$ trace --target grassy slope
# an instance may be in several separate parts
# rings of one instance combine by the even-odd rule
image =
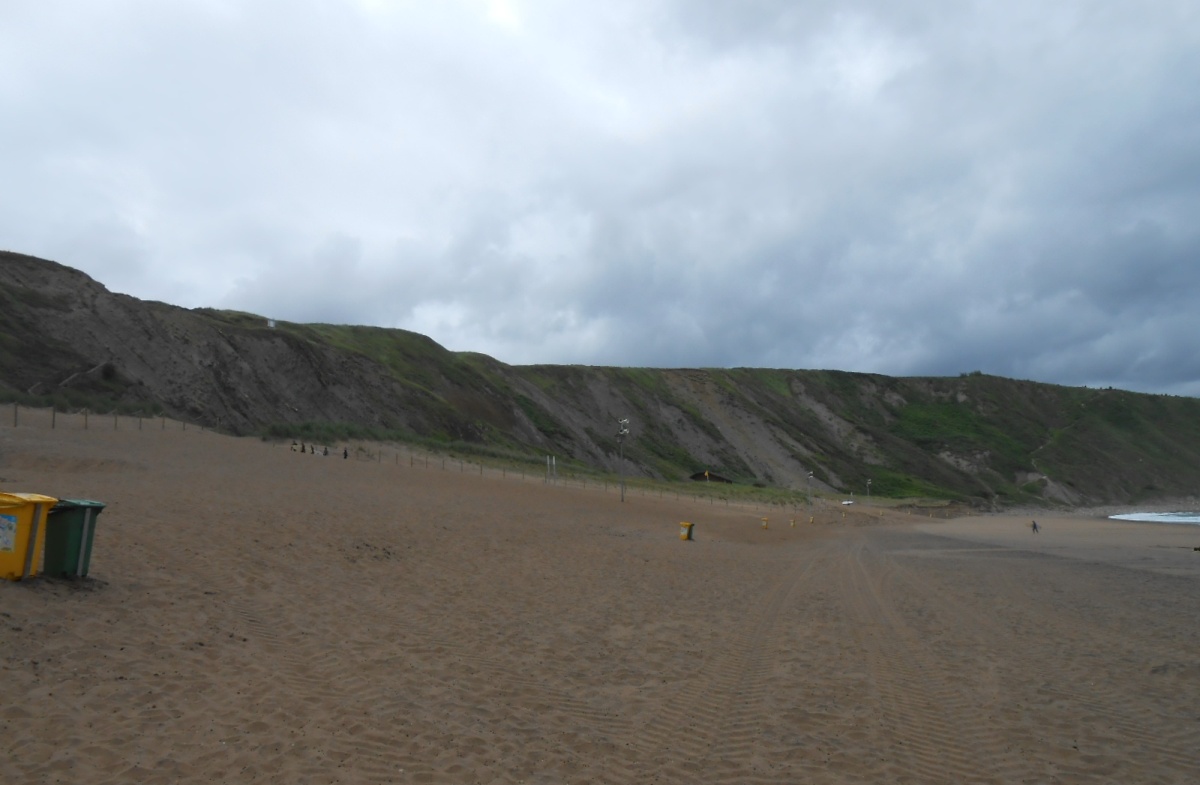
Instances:
[[[714,404],[701,404],[667,379],[682,372],[651,369],[566,366],[511,367],[479,354],[450,352],[424,336],[405,331],[365,327],[280,323],[277,329],[301,339],[367,357],[411,392],[431,425],[426,433],[387,433],[360,431],[358,435],[471,443],[475,449],[513,455],[542,453],[548,445],[579,460],[616,453],[614,429],[603,409],[615,400],[639,427],[625,446],[625,455],[654,475],[676,480],[704,467],[747,484],[762,480],[745,455],[726,441],[707,406],[716,405],[762,421],[777,440],[804,452],[795,456],[821,479],[839,478],[844,488],[862,490],[869,478],[875,495],[1037,501],[1045,483],[1026,480],[1035,471],[1095,498],[1130,499],[1195,493],[1200,462],[1200,400],[1054,386],[974,374],[956,378],[910,379],[840,372],[757,369],[711,369],[688,372],[711,387]],[[58,302],[39,302],[37,293],[0,293],[0,359],[8,369],[21,362],[51,365],[57,354],[69,355],[69,347],[39,345],[22,318],[31,308],[60,309]],[[195,311],[226,329],[261,330],[263,318],[232,311]],[[700,463],[676,438],[681,427],[710,444],[717,459]],[[120,394],[101,387],[87,392],[94,409]],[[826,427],[829,414],[850,426],[854,440]],[[9,388],[8,399],[28,399],[17,388]],[[521,427],[532,429],[536,443],[519,434]]]

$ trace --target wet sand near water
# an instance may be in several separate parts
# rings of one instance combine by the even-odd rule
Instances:
[[[1194,550],[1200,546],[1200,525],[1118,521],[1105,518],[1085,518],[1050,514],[1034,518],[1011,516],[983,516],[958,519],[951,523],[934,523],[917,526],[920,531],[954,537],[995,546],[1062,558],[1101,563],[1133,569],[1154,571],[1169,575],[1200,577],[1200,553]],[[1040,531],[1034,535],[1030,523],[1037,520]]]
[[[0,585],[0,781],[16,783],[258,783],[1012,783],[1191,783],[1200,771],[1200,557],[1200,528],[1047,517],[1036,540],[1025,516],[930,520],[867,508],[821,508],[790,526],[790,514],[631,494],[623,505],[613,489],[548,486],[540,478],[314,456],[301,456],[280,445],[195,431],[47,427],[27,417],[19,427],[0,426],[0,489],[104,500],[88,582],[38,579]],[[696,541],[680,542],[679,521],[694,522]]]

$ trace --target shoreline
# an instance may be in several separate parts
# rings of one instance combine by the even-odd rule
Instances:
[[[1196,511],[1200,514],[1200,497],[1193,496],[1175,497],[1138,504],[1113,504],[1066,507],[1015,506],[992,512],[979,513],[979,516],[1016,517],[1027,515],[1034,517],[1086,518],[1107,519],[1116,514],[1147,513],[1162,513],[1188,511]]]
[[[1178,576],[1200,577],[1200,525],[1112,519],[1095,513],[1071,515],[1036,513],[1032,515],[990,515],[917,523],[918,531],[1006,549],[1100,563]],[[1030,528],[1030,522],[1036,519],[1041,531],[1035,535]]]

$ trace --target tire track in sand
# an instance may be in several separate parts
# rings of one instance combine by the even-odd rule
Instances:
[[[893,782],[1005,782],[1002,739],[979,712],[976,696],[959,681],[953,682],[946,676],[946,663],[932,655],[914,628],[904,620],[889,592],[895,572],[895,562],[885,554],[879,554],[862,538],[847,544],[841,577],[843,597],[878,699],[878,721],[882,726],[882,736],[893,740],[890,748],[879,750],[883,772]]]
[[[809,577],[814,559],[808,553],[802,566],[793,561],[781,562],[777,568],[785,573],[775,581],[768,598],[703,669],[688,676],[655,717],[640,729],[631,760],[624,763],[622,781],[637,782],[661,781],[721,783],[751,783],[760,780],[745,767],[758,745],[763,731],[763,708],[771,686],[770,671],[781,634],[780,619],[797,590]]]
[[[1160,626],[1156,634],[1137,636],[1112,635],[1125,616],[1155,610],[1167,618],[1188,616],[1187,585],[1172,578],[1154,575],[1137,577],[1135,572],[1090,565],[1089,570],[1113,569],[1112,582],[1120,582],[1124,590],[1101,603],[1086,593],[1057,589],[1060,573],[1077,568],[1076,563],[1047,556],[1042,560],[1057,569],[1005,574],[1002,591],[1018,600],[972,621],[977,629],[987,631],[995,649],[1010,663],[1025,660],[1024,648],[1032,641],[1052,652],[1052,668],[1020,690],[1023,705],[1035,708],[1038,732],[1047,748],[1059,750],[1054,769],[1065,775],[1088,778],[1106,765],[1115,767],[1136,759],[1152,759],[1156,768],[1179,771],[1182,782],[1200,768],[1200,728],[1195,723],[1194,705],[1185,695],[1171,694],[1169,684],[1155,683],[1155,664],[1196,662],[1196,635],[1169,623]],[[1156,694],[1155,709],[1147,709],[1146,693]],[[953,605],[952,596],[942,597],[941,606]],[[1172,670],[1158,665],[1159,672]]]

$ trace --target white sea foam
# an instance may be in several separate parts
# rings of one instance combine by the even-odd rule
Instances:
[[[1200,512],[1138,512],[1113,515],[1109,516],[1110,519],[1130,521],[1165,523],[1200,525]]]

